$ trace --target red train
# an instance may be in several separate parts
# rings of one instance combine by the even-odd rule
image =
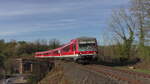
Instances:
[[[85,37],[87,38],[83,37],[85,38],[79,38],[71,40],[72,41],[67,44],[59,48],[51,50],[40,52],[36,52],[35,55],[36,58],[64,58],[62,59],[66,58],[70,58],[78,62],[79,61],[90,61],[95,60],[97,59],[98,49],[97,42],[96,38],[89,38]]]

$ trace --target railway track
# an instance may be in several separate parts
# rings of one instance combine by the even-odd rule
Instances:
[[[125,70],[119,69],[118,69],[111,67],[100,65],[82,65],[69,62],[67,62],[72,64],[72,66],[77,67],[86,72],[87,72],[87,71],[96,75],[99,75],[99,77],[102,77],[102,75],[109,79],[113,80],[117,83],[114,84],[150,84],[150,75],[148,74],[140,73],[132,71]]]
[[[115,69],[114,68],[100,65],[90,65],[82,66],[78,65],[78,67],[89,71],[95,73],[95,72],[98,73],[102,74],[108,77],[109,78],[115,80],[113,81],[118,81],[118,84],[150,84],[150,75],[145,74],[141,73],[134,72],[125,70]]]
[[[118,69],[113,69],[115,68],[99,65],[89,65],[85,66],[85,68],[96,72],[103,73],[103,74],[108,76],[109,77],[114,79],[115,80],[120,81],[126,84],[150,84],[150,75],[147,74],[139,73],[131,71],[124,70]]]

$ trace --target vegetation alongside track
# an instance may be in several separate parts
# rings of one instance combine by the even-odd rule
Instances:
[[[11,60],[13,59],[20,58],[34,58],[33,56],[35,52],[40,51],[44,51],[49,49],[53,49],[59,47],[60,45],[60,44],[59,40],[53,39],[48,41],[46,40],[38,40],[34,42],[20,41],[16,41],[14,40],[9,42],[5,42],[5,40],[0,40],[0,72],[4,74],[4,73],[8,74],[12,74],[15,73],[13,65],[15,63]]]
[[[43,79],[37,84],[73,84],[68,80],[64,77],[65,72],[64,74],[63,70],[61,66],[56,66],[51,70],[53,71],[51,71],[46,75],[44,79]]]

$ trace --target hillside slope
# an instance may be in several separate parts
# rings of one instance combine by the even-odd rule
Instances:
[[[62,67],[58,66],[56,66],[52,71],[47,74],[45,78],[38,83],[39,84],[72,84],[70,81],[65,78],[64,73]]]

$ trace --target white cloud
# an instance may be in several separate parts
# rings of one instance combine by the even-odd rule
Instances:
[[[16,8],[12,9],[8,9],[6,8],[5,10],[1,10],[0,8],[0,16],[4,16],[2,17],[7,16],[13,16],[28,15],[40,14],[47,13],[58,13],[62,12],[66,10],[68,10],[68,8],[63,7],[59,8],[61,7],[52,7],[54,8],[50,7],[43,7],[45,6],[41,7],[42,6],[38,7],[33,7],[29,8],[31,7],[26,7],[21,9],[19,8],[20,9]]]
[[[18,32],[6,31],[0,31],[0,36],[4,36],[16,34]]]
[[[78,25],[75,23],[66,23],[68,24],[61,22],[57,21],[59,22],[55,23],[57,22],[53,23],[46,23],[32,24],[33,25],[29,24],[31,25],[19,24],[9,25],[5,26],[6,28],[1,29],[0,34],[0,36],[5,36],[18,35],[27,33],[43,31],[47,31],[60,30],[66,30],[74,28],[76,26]],[[74,25],[74,27],[71,27],[72,26]]]
[[[76,19],[61,19],[58,21],[63,22],[74,22],[78,20]]]

